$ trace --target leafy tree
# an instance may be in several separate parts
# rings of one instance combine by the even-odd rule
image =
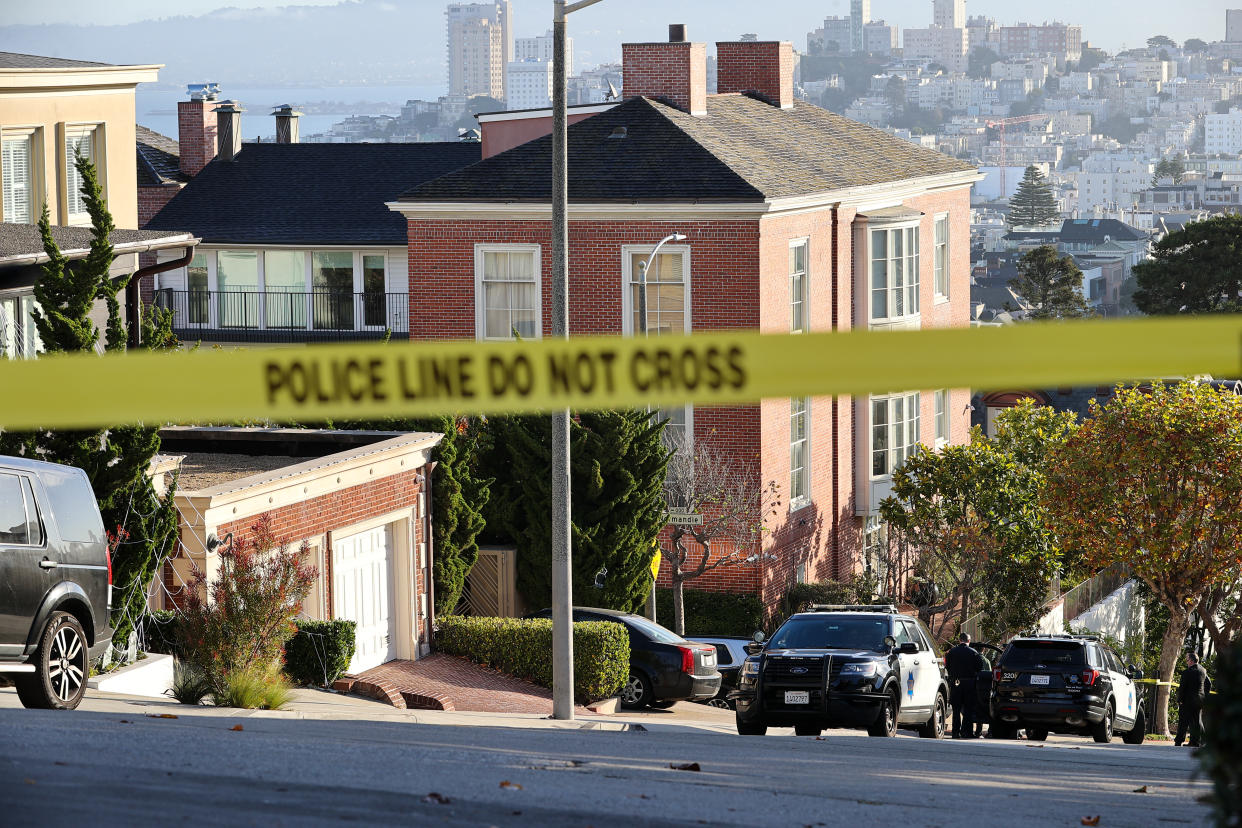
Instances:
[[[1011,226],[1036,226],[1050,223],[1060,219],[1060,212],[1050,184],[1037,166],[1027,166],[1023,176],[1009,202],[1010,208],[1008,219]]]
[[[1113,138],[1122,144],[1128,144],[1134,141],[1139,133],[1141,128],[1133,123],[1128,115],[1119,114],[1111,117],[1101,123],[1097,128],[1099,133],[1107,137]]]
[[[1002,59],[992,48],[984,46],[975,46],[969,51],[967,76],[976,79],[991,78],[991,66]]]
[[[0,452],[76,466],[84,469],[92,485],[105,526],[113,541],[114,592],[112,622],[118,647],[123,649],[133,628],[145,611],[147,592],[159,561],[176,536],[177,516],[171,492],[162,498],[156,494],[147,472],[160,444],[157,428],[138,424],[114,426],[106,429],[0,433]],[[39,307],[32,315],[46,353],[94,353],[102,334],[89,315],[97,300],[102,300],[108,310],[104,329],[105,353],[114,354],[125,351],[127,337],[117,296],[129,279],[112,279],[109,274],[114,256],[109,237],[114,228],[93,163],[78,154],[74,163],[82,179],[82,193],[92,227],[92,240],[87,257],[71,264],[54,243],[46,204],[38,224],[48,258],[32,290]],[[143,348],[175,347],[176,339],[171,332],[171,315],[152,308],[138,321],[143,333]]]
[[[1076,66],[1076,71],[1083,72],[1089,72],[1109,60],[1109,56],[1107,52],[1102,49],[1084,46],[1081,57]]]
[[[484,95],[475,95],[468,99],[465,112],[454,125],[456,129],[474,129],[479,126],[475,117],[478,113],[504,111],[506,107],[504,103],[492,97]]]
[[[1206,51],[1208,44],[1203,40],[1196,38],[1190,38],[1185,41],[1183,45],[1183,49],[1188,52],[1199,52]]]
[[[1001,414],[997,437],[991,441],[976,428],[969,444],[948,446],[937,452],[921,451],[899,468],[893,476],[893,495],[882,502],[880,513],[895,531],[908,539],[921,554],[920,579],[935,584],[940,601],[919,608],[926,622],[937,613],[956,610],[960,623],[976,610],[984,612],[988,634],[997,636],[1031,626],[1038,618],[1052,577],[1068,567],[1056,535],[1038,505],[1046,483],[1046,467],[1054,449],[1063,444],[1076,429],[1075,416],[1034,406],[1030,401]]]
[[[1088,564],[1098,568],[1121,562],[1147,584],[1171,614],[1161,647],[1159,680],[1171,682],[1193,609],[1212,588],[1237,580],[1242,568],[1242,397],[1192,381],[1173,386],[1156,383],[1148,393],[1140,389],[1121,389],[1104,407],[1092,401],[1091,416],[1054,456],[1044,503],[1066,544],[1081,550]],[[1168,685],[1158,687],[1155,721],[1159,733],[1168,733]]]
[[[582,412],[570,422],[573,570],[572,588],[579,601],[589,595],[591,604],[627,611],[640,611],[649,596],[653,581],[650,568],[665,517],[661,494],[669,455],[661,440],[664,423],[654,423],[646,411]],[[496,506],[489,511],[489,534],[517,544],[517,588],[530,606],[547,606],[551,598],[551,465],[550,424],[547,417],[522,415],[489,419],[494,444],[487,463],[499,479],[495,487]],[[602,576],[602,591],[595,588],[597,576]]]
[[[1043,108],[1044,93],[1042,88],[1031,91],[1025,99],[1011,104],[1009,112],[1009,118],[1020,117],[1041,112]]]
[[[1177,42],[1164,35],[1157,35],[1147,39],[1146,43],[1149,49],[1158,49],[1177,48]]]
[[[1070,255],[1060,256],[1054,247],[1044,245],[1024,254],[1017,264],[1018,276],[1009,282],[1009,286],[1033,308],[1029,316],[1034,319],[1058,319],[1087,317],[1093,315],[1082,294],[1083,274]]]
[[[674,525],[669,528],[667,557],[672,579],[674,632],[685,634],[685,584],[716,569],[755,563],[761,558],[763,538],[781,503],[780,485],[773,481],[761,485],[757,466],[728,455],[710,440],[699,439],[691,447],[676,443],[668,469],[664,498],[668,508],[702,516],[700,525]]]
[[[886,84],[885,93],[891,112],[891,117],[898,118],[904,113],[907,104],[906,93],[906,84],[903,78],[897,75],[892,75]]]
[[[1176,186],[1181,184],[1184,179],[1186,170],[1184,162],[1179,158],[1161,159],[1156,165],[1153,178],[1153,186],[1156,186],[1160,179],[1167,178],[1171,178]]]
[[[1132,268],[1138,287],[1133,298],[1139,310],[1150,315],[1221,313],[1236,313],[1242,311],[1242,271],[1236,266],[1242,253],[1242,215],[1224,214],[1186,225],[1183,229],[1168,234],[1153,246],[1151,258]]]

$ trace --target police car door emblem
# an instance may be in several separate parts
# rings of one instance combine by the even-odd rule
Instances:
[[[915,678],[912,670],[909,674],[907,681],[907,691],[908,695],[912,700],[914,693]]]

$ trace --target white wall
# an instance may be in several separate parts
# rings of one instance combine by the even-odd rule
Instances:
[[[1145,606],[1139,595],[1139,581],[1132,580],[1115,591],[1081,615],[1069,621],[1069,626],[1075,629],[1085,628],[1090,631],[1111,636],[1122,642],[1135,638],[1142,638],[1145,625]]]

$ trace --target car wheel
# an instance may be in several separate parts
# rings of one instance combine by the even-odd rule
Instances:
[[[822,728],[810,725],[795,725],[795,736],[819,736],[822,732]]]
[[[655,699],[650,682],[644,674],[638,671],[632,671],[620,692],[621,706],[631,709],[640,709],[645,707]]]
[[[1099,723],[1092,726],[1091,735],[1097,743],[1110,743],[1113,737],[1114,713],[1114,709],[1111,699],[1107,706],[1104,718]]]
[[[895,737],[897,733],[897,697],[895,693],[889,693],[881,704],[874,723],[868,729],[869,735],[875,737]]]
[[[44,709],[75,709],[84,696],[88,674],[88,648],[83,629],[77,618],[67,612],[54,612],[42,634],[33,661],[37,671],[32,674],[21,674],[15,677],[18,695],[25,707]]]
[[[738,734],[744,736],[762,736],[766,734],[768,727],[763,723],[745,722],[738,716],[735,721]]]
[[[938,739],[943,738],[946,729],[947,713],[947,704],[943,693],[938,692],[931,716],[927,722],[918,731],[920,736],[924,738]]]
[[[729,710],[733,709],[732,705],[725,699],[716,697],[706,702],[707,706],[716,708]]]
[[[1132,745],[1140,745],[1144,743],[1146,729],[1145,712],[1140,708],[1136,716],[1133,728],[1123,735],[1123,742]]]
[[[1026,736],[1028,741],[1045,742],[1049,734],[1049,730],[1042,728],[1028,728],[1026,731]]]

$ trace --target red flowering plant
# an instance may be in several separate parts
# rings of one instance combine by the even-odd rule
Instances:
[[[290,551],[287,540],[275,538],[270,514],[264,514],[250,528],[249,535],[220,548],[220,568],[215,580],[209,583],[205,574],[197,570],[188,595],[183,628],[184,650],[190,665],[207,681],[216,697],[225,695],[231,678],[243,673],[272,676],[277,675],[284,643],[296,630],[293,620],[316,578],[316,569],[304,563],[308,550],[305,541],[298,550]]]

